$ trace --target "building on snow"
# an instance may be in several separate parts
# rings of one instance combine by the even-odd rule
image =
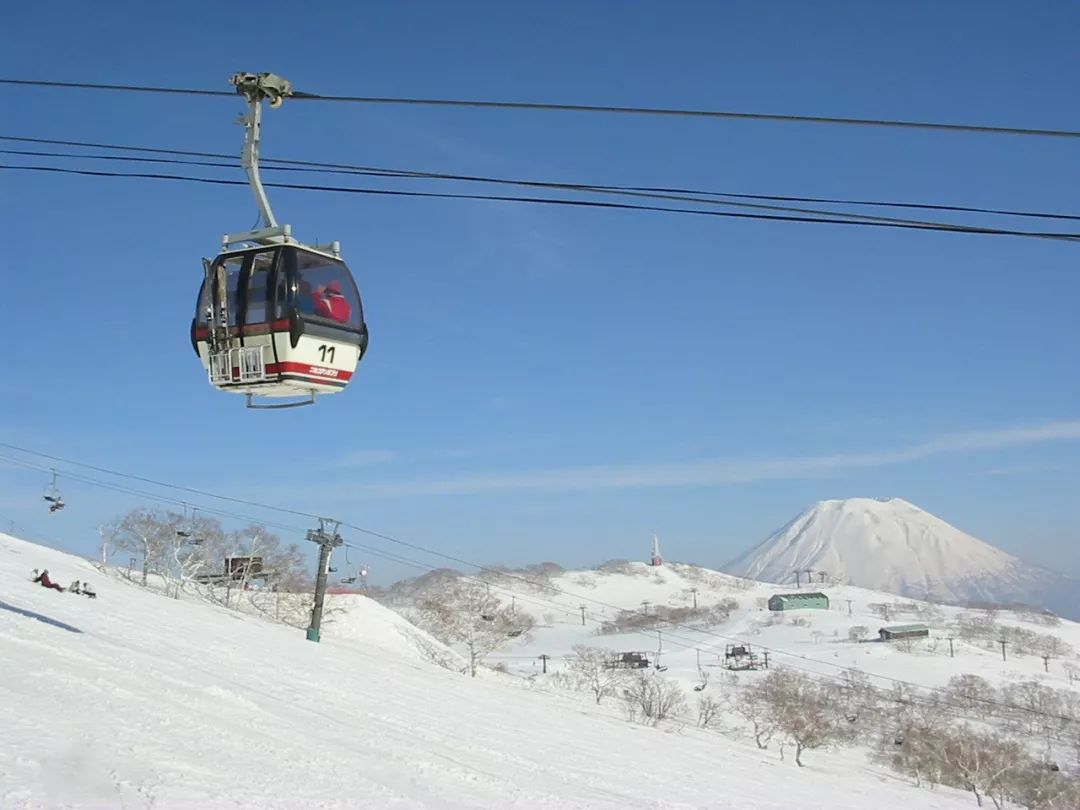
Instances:
[[[879,637],[881,641],[885,642],[904,639],[923,638],[929,637],[930,633],[929,627],[924,624],[912,624],[910,625],[901,625],[885,627],[879,629]]]
[[[768,599],[768,608],[772,611],[782,611],[798,609],[829,609],[829,599],[824,593],[818,592],[775,594]]]

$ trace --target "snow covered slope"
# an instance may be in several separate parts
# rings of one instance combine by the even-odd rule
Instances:
[[[362,601],[349,621],[359,625],[314,645],[293,629],[196,601],[168,599],[103,574],[78,558],[0,535],[0,806],[7,810],[67,808],[366,808],[747,808],[788,810],[794,796],[803,810],[968,808],[971,799],[950,791],[922,791],[859,763],[822,757],[801,770],[749,745],[690,728],[676,734],[629,724],[580,700],[530,690],[521,680],[495,675],[473,680],[427,662],[393,616]],[[28,581],[34,567],[47,567],[56,581],[90,580],[100,594],[97,600],[47,590]]]
[[[746,554],[724,567],[736,575],[772,582],[795,582],[795,571],[813,571],[815,579],[823,572],[828,580],[901,595],[956,604],[985,602],[1000,603],[1022,603],[1046,608],[1070,617],[1080,617],[1080,583],[1026,562],[969,535],[899,497],[884,500],[857,498],[842,500],[828,500],[817,503]]]
[[[771,595],[795,590],[794,585],[779,586],[742,579],[692,565],[670,562],[656,568],[640,562],[627,562],[597,570],[565,571],[536,580],[543,588],[505,575],[491,573],[492,593],[507,607],[531,614],[538,624],[531,633],[488,656],[488,664],[501,664],[517,675],[536,676],[542,671],[540,655],[548,655],[548,673],[564,672],[576,644],[622,652],[639,651],[666,667],[665,676],[680,682],[688,690],[701,683],[701,670],[711,674],[713,685],[722,680],[726,644],[747,644],[760,654],[767,650],[773,665],[788,665],[833,681],[848,668],[859,668],[878,688],[890,689],[896,677],[927,688],[941,687],[958,674],[976,674],[999,686],[1033,679],[1057,689],[1078,689],[1073,672],[1080,670],[1080,624],[1027,612],[995,611],[992,621],[986,611],[929,604],[852,586],[820,584],[831,602],[828,610],[805,609],[776,614],[765,607]],[[867,643],[851,639],[853,631],[873,640],[883,625],[926,622],[931,638],[911,645]],[[1032,633],[1023,650],[1015,643],[1004,662],[998,640],[1011,631]],[[647,610],[653,623],[612,627],[628,614],[642,615]],[[1057,651],[1047,665],[1040,656],[1046,639],[1056,639]],[[988,622],[980,634],[966,634],[957,626],[962,622]],[[706,694],[719,697],[720,691],[709,686]],[[888,619],[883,618],[881,607],[888,606]]]

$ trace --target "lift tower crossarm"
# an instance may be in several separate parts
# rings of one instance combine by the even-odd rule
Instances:
[[[293,95],[292,83],[273,73],[235,73],[230,81],[248,101],[250,112],[241,119],[246,131],[245,143],[242,155],[242,162],[252,188],[264,227],[271,229],[278,227],[260,178],[258,163],[261,120],[261,102],[266,99],[272,108],[279,108],[285,99]]]

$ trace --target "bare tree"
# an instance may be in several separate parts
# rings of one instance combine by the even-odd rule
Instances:
[[[636,721],[655,726],[661,721],[684,711],[686,707],[686,698],[681,686],[656,674],[638,674],[623,691],[622,695],[628,718],[632,721]]]
[[[967,725],[941,732],[933,744],[935,753],[944,767],[945,778],[972,792],[978,806],[982,806],[984,795],[989,795],[995,806],[1000,809],[1004,803],[1012,777],[1022,772],[1031,759],[1019,744],[1012,740],[1002,739],[997,735],[979,732]]]
[[[862,642],[867,636],[869,632],[868,628],[864,625],[856,625],[848,629],[848,640],[854,642]]]
[[[611,652],[607,650],[576,644],[573,648],[574,657],[570,659],[569,668],[582,687],[593,694],[598,706],[603,697],[616,694],[619,685],[627,680],[627,670],[610,666]]]
[[[763,750],[767,748],[775,731],[775,726],[770,709],[770,702],[768,694],[768,685],[762,680],[741,690],[734,690],[728,693],[727,702],[728,710],[751,725],[753,737],[758,748]]]
[[[1004,701],[1011,708],[1009,722],[1014,728],[1028,735],[1036,733],[1041,729],[1044,717],[1062,716],[1062,698],[1058,691],[1034,679],[1006,686],[1001,690]]]
[[[888,765],[898,772],[911,776],[917,786],[927,785],[931,787],[941,783],[943,778],[943,766],[935,745],[936,735],[940,733],[941,723],[925,722],[926,717],[902,719],[899,729],[893,734],[883,735],[878,749],[874,756],[876,760]]]
[[[422,627],[446,644],[461,644],[467,652],[470,674],[474,677],[483,658],[503,645],[511,638],[520,636],[532,628],[533,620],[528,614],[521,612],[516,613],[501,604],[485,585],[479,582],[457,579],[447,585],[440,594],[428,598],[421,604],[416,618]]]
[[[698,698],[698,726],[704,728],[711,727],[719,720],[721,711],[723,707],[723,703],[719,700],[711,696],[703,695]]]
[[[946,694],[952,703],[980,717],[985,717],[989,708],[995,699],[995,689],[985,678],[977,675],[965,673],[951,678],[945,688]]]
[[[776,668],[761,683],[768,702],[770,717],[775,728],[789,738],[795,745],[795,761],[798,766],[803,767],[801,758],[804,751],[818,749],[840,738],[841,723],[846,721],[837,714],[830,702],[828,694],[817,681],[803,674]]]

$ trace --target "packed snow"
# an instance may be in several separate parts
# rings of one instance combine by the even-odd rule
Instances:
[[[406,807],[653,808],[882,808],[969,808],[970,798],[950,790],[926,791],[849,756],[816,757],[802,770],[744,743],[691,727],[650,728],[631,724],[581,698],[553,693],[522,679],[490,673],[473,680],[432,660],[432,640],[405,627],[397,616],[361,597],[348,597],[319,644],[307,642],[302,631],[191,599],[164,598],[71,555],[0,535],[0,778],[0,806],[8,810],[48,808],[309,808]],[[91,581],[99,595],[95,600],[31,583],[33,568],[47,568],[55,582]]]
[[[1026,604],[1047,608],[1063,615],[1080,618],[1080,581],[1071,580],[1020,559],[963,532],[935,516],[902,499],[853,498],[818,502],[756,547],[724,567],[735,575],[772,582],[794,582],[797,572],[824,572],[831,581],[922,599],[931,599],[951,604],[973,603]]]

